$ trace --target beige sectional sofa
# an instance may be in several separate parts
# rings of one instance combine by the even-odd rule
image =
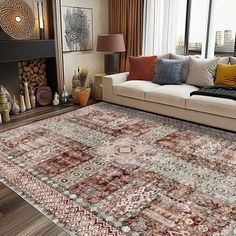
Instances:
[[[232,131],[236,131],[236,101],[228,99],[213,97],[195,95],[190,97],[190,92],[198,90],[198,88],[194,86],[186,84],[176,85],[160,85],[147,81],[133,80],[127,81],[128,73],[120,73],[118,74],[110,75],[103,77],[103,100],[112,103],[156,113],[194,122],[225,129]]]

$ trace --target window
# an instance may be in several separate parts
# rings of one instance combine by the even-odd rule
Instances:
[[[177,31],[176,49],[176,53],[179,54],[184,54],[184,46],[185,30],[186,12],[187,4],[187,0],[180,0],[178,6],[178,14]]]
[[[206,38],[207,24],[209,0],[192,0],[191,7],[190,27],[189,34],[189,43],[188,47],[190,56],[191,55],[199,54],[203,56],[205,52]]]
[[[234,0],[227,0],[227,5],[225,0],[214,0],[212,3],[211,25],[210,34],[209,49],[208,56],[219,56],[227,54],[228,55],[232,55],[234,54],[235,46],[235,40],[236,20],[235,13],[236,5],[236,1]]]
[[[227,4],[225,0],[187,0],[185,1],[180,1],[178,12],[179,12],[178,18],[176,53],[180,54],[184,54],[184,52],[188,52],[185,54],[193,55],[197,54],[206,57],[210,57],[228,55],[236,55],[236,44],[235,40],[236,36],[236,16],[235,18],[236,0],[227,0]],[[187,36],[187,43],[185,41]]]
[[[176,52],[177,54],[198,55],[207,58],[211,58],[215,56],[233,55],[236,56],[236,44],[235,40],[236,22],[235,12],[236,6],[236,0],[157,0],[144,0],[144,16],[143,51],[143,55],[151,55],[155,54],[159,55],[171,52]]]

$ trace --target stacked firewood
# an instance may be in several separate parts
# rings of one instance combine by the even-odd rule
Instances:
[[[44,59],[32,59],[34,60],[22,61],[18,63],[19,73],[19,78],[21,83],[20,86],[21,93],[23,92],[24,86],[24,82],[28,82],[29,89],[30,88],[31,88],[35,90],[38,86],[47,84],[46,69],[46,60]]]

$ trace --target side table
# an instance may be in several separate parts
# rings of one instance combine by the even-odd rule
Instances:
[[[94,80],[93,91],[93,99],[98,101],[103,100],[103,77],[107,74],[102,73],[100,74],[95,74]]]

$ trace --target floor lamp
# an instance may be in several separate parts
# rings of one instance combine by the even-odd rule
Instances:
[[[126,50],[125,48],[124,39],[122,34],[105,34],[103,35],[99,35],[97,41],[97,51],[100,52],[108,52],[111,54],[105,54],[104,57],[104,64],[105,74],[112,74],[119,73],[120,59],[119,57],[120,53],[120,52],[124,52]]]

